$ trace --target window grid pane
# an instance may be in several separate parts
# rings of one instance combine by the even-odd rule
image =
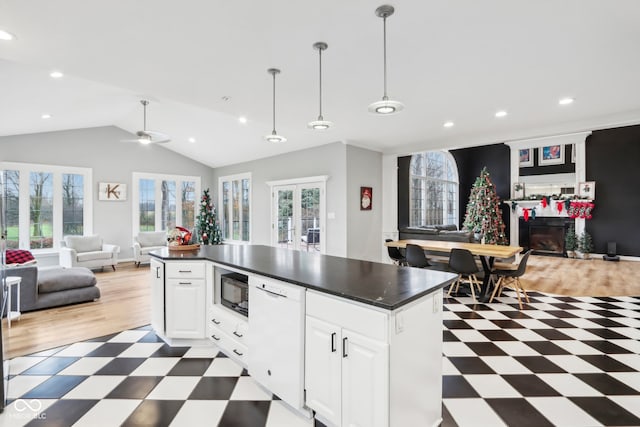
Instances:
[[[161,230],[167,230],[175,228],[176,224],[176,181],[163,181],[161,183]]]
[[[139,221],[140,225],[140,231],[155,231],[155,181],[152,179],[140,179],[139,186],[139,207],[140,217]]]
[[[242,179],[242,210],[241,214],[242,218],[242,241],[249,241],[249,212],[250,208],[249,203],[249,179]]]
[[[458,187],[457,169],[452,157],[447,153],[440,151],[430,151],[432,152],[420,153],[412,156],[410,167],[410,205],[409,220],[410,226],[439,225],[457,224]]]
[[[223,201],[222,203],[223,207],[221,216],[221,220],[223,225],[223,239],[231,239],[229,223],[230,224],[229,216],[230,200],[230,182],[223,182],[223,188],[222,193]]]
[[[30,179],[30,247],[32,249],[45,248],[53,248],[53,178],[51,173],[41,172],[30,172]]]
[[[84,176],[77,174],[62,174],[63,205],[63,235],[83,235],[84,231],[83,227],[84,221]]]
[[[231,182],[232,186],[232,240],[240,240],[240,183],[237,179]]]
[[[182,206],[181,210],[182,214],[182,226],[190,230],[194,229],[195,223],[195,182],[190,182],[182,182],[182,189],[181,194]]]
[[[6,216],[7,238],[6,243],[8,249],[15,249],[19,248],[19,184],[20,172],[15,170],[5,171],[5,204],[4,202]]]

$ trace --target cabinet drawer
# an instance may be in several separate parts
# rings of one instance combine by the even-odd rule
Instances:
[[[198,278],[205,279],[205,263],[201,262],[167,262],[165,266],[166,277],[171,278]]]
[[[211,326],[209,335],[214,343],[228,356],[241,362],[245,367],[247,364],[247,357],[248,347],[240,343],[217,327]]]
[[[248,327],[248,322],[237,318],[237,316],[227,312],[222,308],[214,306],[210,311],[210,313],[208,321],[210,325],[217,328],[237,341],[243,344],[247,345]]]
[[[384,313],[371,309],[367,308],[355,303],[327,296],[311,291],[307,291],[306,296],[306,314],[321,319],[325,320],[356,332],[368,337],[382,341],[387,343],[388,337],[388,315]]]

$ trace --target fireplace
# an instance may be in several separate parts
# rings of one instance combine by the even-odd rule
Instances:
[[[525,222],[523,218],[520,218],[519,225],[519,245],[527,250],[532,249],[535,254],[558,256],[565,256],[565,234],[570,226],[574,221],[573,219],[558,217],[538,217]]]

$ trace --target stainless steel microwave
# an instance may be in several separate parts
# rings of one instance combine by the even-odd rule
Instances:
[[[221,304],[228,308],[237,312],[245,316],[248,316],[249,303],[248,282],[248,276],[237,273],[229,273],[221,276]]]

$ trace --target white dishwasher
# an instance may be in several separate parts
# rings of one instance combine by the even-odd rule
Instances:
[[[304,374],[305,288],[258,276],[249,276],[249,328],[251,332],[249,336],[248,369],[251,376],[262,385],[298,411],[308,415],[308,411],[304,410]]]

